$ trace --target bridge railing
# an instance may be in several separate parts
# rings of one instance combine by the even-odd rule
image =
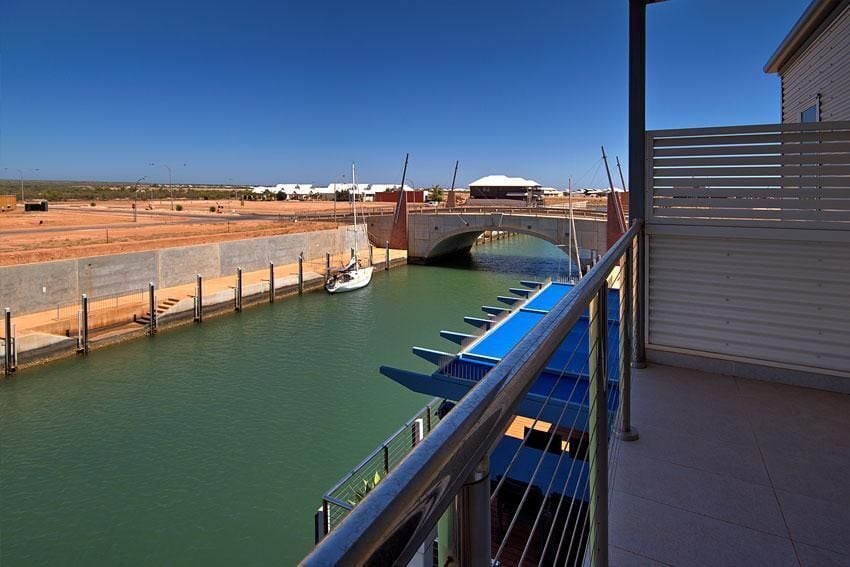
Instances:
[[[423,208],[416,211],[426,214],[478,214],[495,213],[541,217],[565,217],[569,215],[569,211],[567,208],[555,207],[514,207],[492,206],[462,206],[458,207],[448,208],[439,207]],[[574,207],[573,212],[574,217],[587,218],[598,218],[602,219],[606,218],[606,212]]]
[[[630,424],[630,364],[635,324],[636,265],[642,221],[635,222],[588,274],[467,394],[422,441],[304,560],[304,565],[406,565],[429,536],[445,511],[452,510],[455,527],[447,542],[440,541],[440,546],[448,546],[454,559],[461,565],[490,565],[492,557],[491,528],[490,455],[514,421],[519,405],[579,320],[586,320],[588,343],[577,346],[574,354],[585,357],[588,369],[587,384],[586,432],[577,438],[567,437],[566,446],[574,443],[585,448],[587,453],[573,458],[587,460],[585,515],[567,521],[582,521],[582,534],[568,556],[580,562],[586,555],[592,565],[607,565],[608,552],[607,530],[608,524],[609,461],[615,440],[633,434]],[[619,376],[612,382],[609,370],[609,283],[619,280]],[[620,435],[608,435],[612,425],[619,430]],[[515,523],[523,498],[510,523]],[[506,546],[502,540],[498,553]]]

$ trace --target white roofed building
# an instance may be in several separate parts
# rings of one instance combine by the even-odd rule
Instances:
[[[469,183],[470,197],[474,199],[507,199],[529,201],[535,195],[540,195],[541,186],[538,182],[520,177],[510,177],[503,175],[489,175]]]

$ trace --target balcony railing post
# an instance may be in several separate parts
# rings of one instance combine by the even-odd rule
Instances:
[[[633,304],[634,284],[633,279],[634,241],[626,249],[624,260],[624,267],[621,290],[621,325],[620,329],[621,337],[620,364],[621,369],[620,390],[621,412],[621,425],[620,436],[625,441],[636,441],[639,437],[638,432],[631,424],[631,381],[632,335],[634,331]]]
[[[590,325],[589,420],[589,528],[589,533],[586,553],[590,554],[590,565],[594,567],[607,567],[608,551],[608,426],[607,403],[607,298],[608,292],[607,283],[603,282],[599,288],[596,298],[590,303]]]
[[[457,532],[455,538],[456,547],[455,554],[459,565],[477,567],[489,567],[491,563],[491,536],[489,455],[485,455],[467,479],[455,499]]]
[[[646,368],[645,341],[645,257],[645,236],[644,229],[642,226],[636,237],[635,264],[635,269],[636,275],[635,282],[634,339],[632,368]]]

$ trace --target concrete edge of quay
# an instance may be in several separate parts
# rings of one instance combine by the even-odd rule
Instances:
[[[49,336],[55,339],[38,342],[34,347],[18,351],[17,371],[31,369],[61,359],[79,355],[76,337]],[[99,330],[89,340],[89,352],[99,350],[135,339],[149,336],[148,327],[140,324],[127,324],[116,328]],[[189,303],[157,316],[157,334],[194,323],[194,306]],[[203,319],[216,318],[237,313],[233,296],[203,305]],[[303,293],[313,293],[324,290],[324,275],[313,272],[304,272]],[[242,309],[269,304],[268,289],[256,291],[242,295]],[[289,299],[299,294],[297,281],[291,283],[282,281],[280,285],[275,286],[275,301]],[[407,257],[395,257],[390,259],[390,269],[408,264]],[[372,264],[376,271],[386,271],[386,260],[381,260]],[[3,355],[0,351],[0,366],[2,366]]]

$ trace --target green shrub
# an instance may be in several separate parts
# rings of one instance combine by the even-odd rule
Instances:
[[[93,207],[94,207],[96,206],[96,202],[92,201],[91,203],[90,201],[90,206]]]
[[[209,208],[209,212],[214,213],[216,212],[216,207],[214,206],[210,206]]]
[[[181,204],[177,204],[175,207],[176,212],[177,211],[181,211],[183,210],[183,206]]]

